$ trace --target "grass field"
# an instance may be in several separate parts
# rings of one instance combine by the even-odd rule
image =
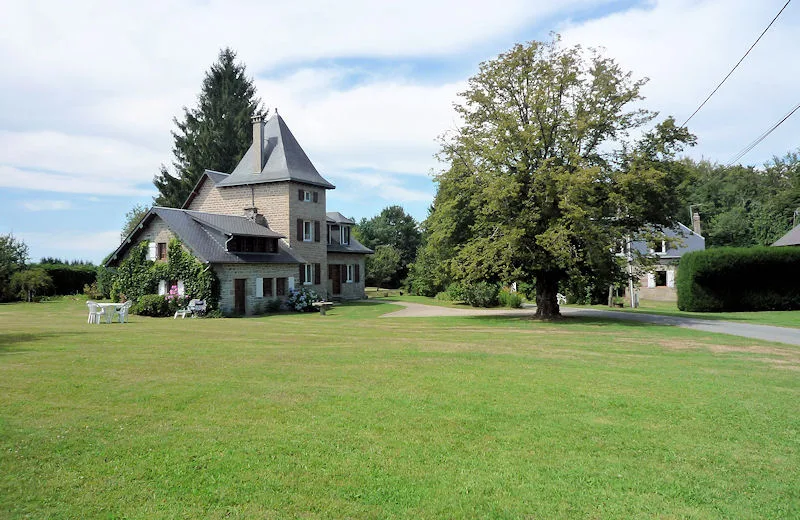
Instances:
[[[800,349],[731,337],[635,323],[569,319],[554,324],[507,318],[378,318],[395,306],[374,302],[336,307],[325,317],[314,314],[235,319],[155,319],[132,316],[130,324],[86,325],[84,302],[65,300],[53,303],[0,305],[0,518],[22,518],[799,518],[800,510]]]

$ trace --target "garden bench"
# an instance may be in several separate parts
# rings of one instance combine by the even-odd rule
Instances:
[[[320,313],[320,315],[326,315],[326,311],[332,307],[333,306],[333,302],[327,301],[318,301],[320,302],[315,302],[311,305],[318,308]]]

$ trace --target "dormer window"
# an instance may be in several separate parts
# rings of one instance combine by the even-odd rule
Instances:
[[[350,227],[348,226],[341,226],[340,231],[340,243],[343,245],[349,245],[350,243]]]
[[[662,254],[666,252],[666,246],[664,241],[655,241],[655,242],[651,244],[651,248],[655,254]]]
[[[276,253],[278,248],[276,238],[244,236],[234,236],[228,241],[227,248],[228,252],[247,253]]]

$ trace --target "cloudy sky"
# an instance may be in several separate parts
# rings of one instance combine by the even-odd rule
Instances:
[[[161,164],[171,162],[172,119],[194,103],[204,74],[223,46],[233,47],[253,78],[265,106],[278,109],[320,172],[338,187],[329,194],[329,208],[357,218],[372,216],[389,204],[401,204],[419,220],[424,219],[435,188],[429,175],[436,169],[436,137],[455,125],[452,103],[480,62],[494,57],[517,42],[547,38],[551,31],[562,33],[565,42],[603,48],[636,76],[651,78],[644,90],[647,107],[683,121],[728,71],[780,9],[786,0],[565,0],[425,1],[381,2],[354,0],[331,2],[141,0],[135,2],[0,0],[0,186],[0,234],[11,232],[29,244],[32,260],[45,256],[99,261],[117,245],[125,213],[136,204],[149,204],[155,194],[151,180]],[[700,141],[690,155],[725,163],[797,104],[800,79],[800,5],[790,5],[748,58],[689,125]],[[742,160],[757,165],[800,146],[800,115],[796,114]]]

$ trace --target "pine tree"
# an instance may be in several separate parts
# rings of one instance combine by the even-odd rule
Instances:
[[[153,180],[160,194],[154,199],[157,205],[169,207],[181,207],[206,169],[230,173],[252,143],[251,117],[262,109],[252,80],[246,76],[244,64],[236,63],[236,53],[229,48],[221,50],[217,61],[211,66],[204,79],[196,108],[191,109],[184,107],[184,120],[173,119],[178,129],[172,132],[174,140],[173,153],[175,157],[173,164],[176,173],[171,175],[163,164],[160,172]]]

